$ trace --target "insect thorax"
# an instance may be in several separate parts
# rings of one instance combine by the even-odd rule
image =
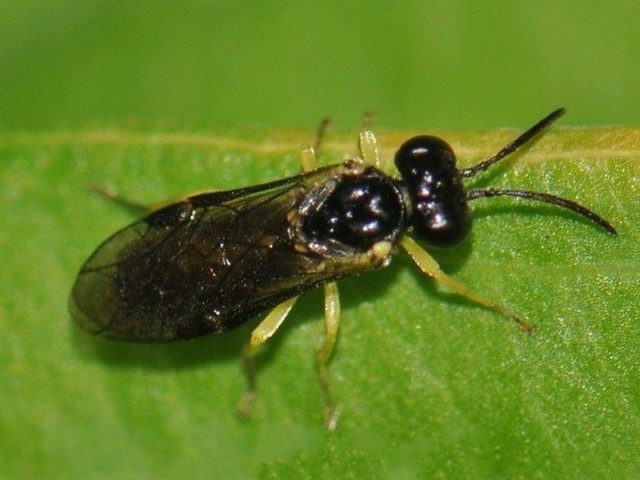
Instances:
[[[311,189],[305,194],[296,208],[293,218],[291,231],[297,248],[306,249],[325,256],[346,257],[356,256],[364,253],[384,251],[396,244],[406,227],[407,212],[402,193],[395,180],[375,168],[352,161],[347,161],[335,175]]]

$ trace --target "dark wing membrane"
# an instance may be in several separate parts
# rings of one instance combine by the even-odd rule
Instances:
[[[137,341],[167,341],[227,331],[285,300],[317,285],[350,273],[353,269],[347,261],[323,270],[324,259],[315,254],[297,252],[289,238],[287,216],[309,190],[335,175],[339,165],[249,189],[200,195],[157,211],[119,231],[100,246],[81,269],[73,289],[70,301],[71,312],[78,324],[90,332],[118,339]]]

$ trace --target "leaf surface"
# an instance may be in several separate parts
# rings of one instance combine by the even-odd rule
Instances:
[[[322,426],[321,398],[312,355],[322,340],[322,297],[318,291],[305,295],[260,360],[260,397],[251,421],[237,420],[234,407],[245,387],[237,355],[255,322],[230,334],[165,345],[126,344],[95,338],[77,330],[66,311],[67,298],[78,267],[103,239],[132,220],[128,213],[88,192],[85,183],[94,181],[127,197],[151,204],[197,190],[235,188],[297,173],[299,145],[312,139],[312,132],[284,131],[229,132],[222,134],[134,131],[123,129],[0,134],[1,221],[0,258],[4,273],[0,278],[0,477],[14,478],[403,478],[419,473],[422,478],[628,478],[640,476],[636,445],[640,436],[640,373],[639,254],[640,130],[633,128],[556,128],[535,144],[474,181],[474,185],[540,190],[576,200],[610,220],[620,233],[616,238],[570,212],[510,199],[487,199],[474,202],[475,227],[470,241],[453,250],[432,252],[446,271],[479,292],[501,301],[537,325],[536,333],[526,336],[499,317],[438,288],[399,254],[389,268],[340,282],[343,311],[341,337],[330,368],[343,414],[337,432],[326,433]],[[464,166],[489,156],[517,134],[512,129],[489,132],[438,132],[451,142]],[[330,133],[319,161],[328,165],[356,152],[354,134]],[[390,132],[379,136],[386,159],[412,132]]]

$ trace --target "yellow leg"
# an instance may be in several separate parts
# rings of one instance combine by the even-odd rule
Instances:
[[[250,339],[243,349],[242,354],[242,363],[248,386],[247,391],[240,401],[238,407],[239,414],[243,417],[247,417],[255,401],[256,393],[256,382],[255,357],[260,351],[268,339],[275,333],[287,316],[295,303],[298,297],[293,297],[276,306],[253,331]]]
[[[340,303],[338,289],[335,281],[325,285],[325,340],[323,346],[316,352],[316,360],[321,387],[323,392],[325,407],[325,425],[327,429],[334,430],[337,424],[338,412],[333,397],[330,385],[330,380],[327,366],[336,342],[339,328],[340,316]],[[304,171],[310,171],[317,168],[314,148],[304,144],[301,150],[301,163]],[[314,143],[316,151],[319,148],[329,122],[326,118],[318,129],[316,140]]]
[[[359,135],[359,148],[361,156],[365,163],[379,168],[381,167],[380,152],[376,137],[372,131],[368,129],[363,129]]]
[[[301,155],[300,160],[302,168],[304,172],[308,172],[316,169],[316,158],[314,148],[309,145],[304,144],[301,148]]]
[[[409,254],[420,269],[427,275],[433,278],[461,296],[477,303],[485,307],[495,311],[516,324],[519,328],[528,333],[534,330],[534,326],[520,318],[511,312],[503,305],[488,298],[474,292],[460,282],[446,275],[439,267],[436,261],[412,239],[405,235],[401,241],[401,245]]]
[[[300,159],[302,168],[304,172],[308,172],[317,169],[316,154],[319,150],[330,122],[329,118],[323,119],[318,128],[316,134],[316,138],[314,142],[313,147],[306,144],[302,145],[301,150],[301,157]]]
[[[335,346],[338,334],[340,322],[340,302],[338,289],[336,282],[325,285],[325,338],[323,346],[317,351],[316,358],[317,365],[320,382],[323,393],[325,406],[325,425],[328,430],[335,430],[339,415],[339,411],[334,400],[330,383],[330,378],[327,366]]]

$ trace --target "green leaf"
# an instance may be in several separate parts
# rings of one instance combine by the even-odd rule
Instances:
[[[103,340],[76,330],[65,307],[76,271],[99,242],[131,220],[126,212],[86,191],[89,180],[148,204],[200,189],[229,189],[297,173],[298,146],[312,138],[312,132],[282,131],[227,132],[223,135],[184,132],[134,131],[123,129],[0,134],[1,213],[0,260],[4,272],[0,278],[0,478],[415,478],[631,478],[640,476],[637,445],[640,438],[639,245],[640,130],[628,128],[559,128],[477,180],[475,184],[538,190],[577,200],[610,220],[620,232],[617,238],[572,213],[512,199],[479,199],[475,205],[475,228],[471,240],[454,250],[432,252],[444,269],[476,291],[501,301],[538,326],[529,337],[495,314],[438,289],[399,254],[389,268],[340,282],[343,311],[341,337],[331,365],[334,388],[343,412],[337,432],[323,430],[320,392],[314,372],[313,352],[322,341],[322,296],[316,291],[303,297],[260,361],[260,396],[252,419],[243,423],[235,417],[235,406],[244,388],[237,354],[255,322],[231,334],[166,345],[127,344]],[[493,153],[517,134],[506,130],[490,132],[440,132],[455,148],[465,166]],[[331,133],[324,146],[323,165],[355,153],[355,134]],[[379,135],[387,160],[408,132]]]

